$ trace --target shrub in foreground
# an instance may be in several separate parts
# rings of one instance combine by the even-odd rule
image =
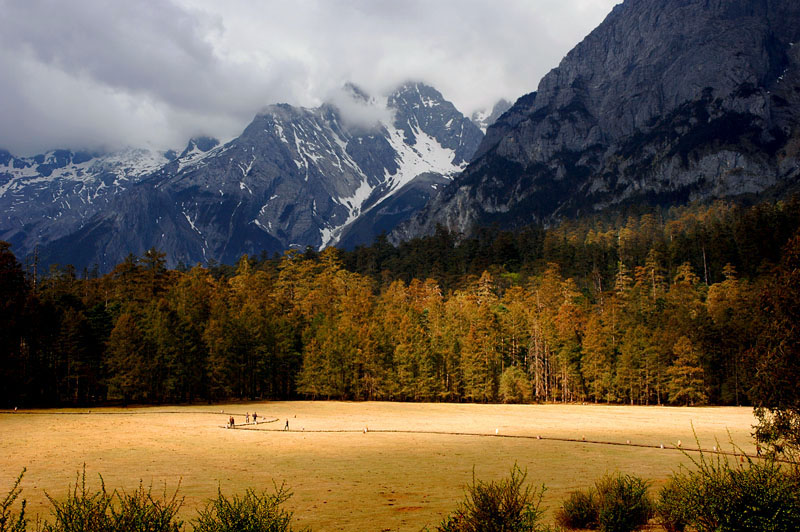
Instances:
[[[616,474],[606,475],[597,481],[594,487],[586,491],[577,491],[572,493],[555,515],[558,524],[571,529],[599,529],[605,532],[629,532],[638,529],[647,524],[653,512],[653,506],[647,492],[649,484],[642,479],[631,475]]]
[[[444,520],[437,530],[443,532],[541,532],[549,529],[540,523],[543,512],[540,505],[545,488],[535,489],[525,483],[527,473],[515,465],[512,469],[509,477],[496,481],[485,482],[473,479],[473,483],[467,487],[464,501],[460,503],[456,511]]]
[[[134,493],[116,492],[116,504],[111,505],[111,517],[115,530],[137,532],[176,532],[182,529],[183,523],[176,517],[182,505],[183,499],[177,499],[178,488],[169,498],[165,490],[162,498],[154,498],[149,487],[146,491],[141,483]]]
[[[555,513],[555,520],[558,525],[571,529],[597,529],[599,524],[598,515],[598,507],[595,490],[591,488],[587,491],[576,491],[572,492],[559,509]]]
[[[673,506],[685,515],[686,522],[699,532],[766,532],[770,531],[800,532],[800,476],[797,469],[783,466],[772,457],[762,461],[747,460],[745,464],[737,463],[719,455],[709,459],[703,453],[698,460],[692,459],[695,466],[694,470],[673,475],[672,480],[662,491],[670,489],[673,493],[663,496],[673,499]]]
[[[0,503],[0,532],[25,532],[27,521],[25,514],[26,501],[22,500],[19,512],[15,512],[11,509],[21,493],[19,486],[26,470],[24,468],[13,484],[7,495]]]
[[[680,478],[672,476],[660,491],[655,502],[655,513],[660,524],[664,527],[667,532],[683,532],[689,521],[689,513],[685,498],[685,491]]]
[[[291,525],[292,513],[282,508],[283,504],[293,495],[282,484],[275,487],[273,494],[265,492],[257,493],[249,488],[243,496],[234,495],[230,500],[218,491],[218,497],[210,502],[205,510],[201,511],[194,525],[194,532],[288,532],[292,530]]]
[[[145,490],[141,483],[137,490],[130,494],[115,491],[108,493],[101,475],[99,490],[93,491],[86,488],[85,466],[83,472],[79,475],[74,486],[69,490],[65,499],[60,501],[47,494],[52,507],[53,522],[46,521],[41,528],[41,532],[179,532],[184,524],[176,518],[183,499],[177,499],[177,492],[169,499],[165,493],[163,498],[154,498],[150,489]]]
[[[597,492],[598,508],[598,522],[601,530],[605,532],[629,532],[638,529],[647,524],[653,513],[652,503],[648,495],[648,482],[638,477],[625,474],[617,474],[613,475],[606,475],[596,482],[595,487]]]

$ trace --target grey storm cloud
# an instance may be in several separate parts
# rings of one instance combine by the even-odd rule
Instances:
[[[490,106],[501,97],[512,100],[537,88],[538,80],[611,11],[616,0],[300,0],[292,2],[267,0],[145,0],[134,2],[111,2],[104,0],[0,0],[0,147],[22,155],[57,147],[111,149],[123,146],[180,147],[191,135],[204,134],[227,138],[238,134],[252,117],[267,104],[282,102],[307,106],[319,105],[350,80],[376,96],[407,80],[420,80],[432,84],[465,113]]]

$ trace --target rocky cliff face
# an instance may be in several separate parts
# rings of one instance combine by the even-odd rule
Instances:
[[[394,240],[432,233],[437,223],[464,233],[476,224],[496,223],[511,227],[590,212],[625,202],[677,202],[755,192],[799,178],[800,127],[800,3],[793,0],[627,0],[615,8],[605,21],[563,59],[560,65],[543,78],[537,91],[521,98],[488,131],[471,165],[418,215],[392,235]]]
[[[345,236],[349,246],[371,241],[376,234],[411,216],[442,184],[465,167],[484,135],[434,89],[417,82],[398,87],[384,102],[372,99],[351,85],[346,100],[312,109],[273,104],[260,113],[239,137],[221,146],[213,139],[193,139],[181,155],[113,199],[106,207],[83,219],[79,228],[42,244],[41,260],[82,265],[98,264],[105,272],[130,253],[139,254],[152,246],[166,252],[171,265],[179,261],[190,264],[212,260],[231,263],[244,253],[281,252],[289,248],[322,247],[338,243]],[[395,196],[419,177],[424,184],[412,188],[415,194]],[[356,221],[369,213],[371,223],[350,232]]]

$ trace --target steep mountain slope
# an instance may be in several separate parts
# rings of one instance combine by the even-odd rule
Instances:
[[[107,208],[93,216],[78,230],[41,247],[43,260],[99,265],[105,271],[131,253],[139,253],[154,246],[166,252],[171,263],[216,260],[231,263],[244,253],[279,252],[289,248],[322,247],[336,243],[357,219],[419,177],[429,181],[431,173],[447,180],[465,167],[483,137],[481,131],[432,88],[420,83],[407,83],[392,93],[384,103],[371,99],[351,85],[345,112],[330,103],[314,109],[295,108],[284,104],[270,106],[257,116],[239,137],[222,146],[207,142],[191,144],[182,155],[116,198]],[[396,210],[383,219],[385,211],[377,210],[371,215],[376,227],[392,228],[397,220],[407,218],[419,207],[420,202],[398,218]],[[358,243],[377,234],[362,228],[347,240]],[[436,190],[422,187],[429,196]]]
[[[668,203],[757,192],[794,181],[800,176],[800,45],[800,4],[794,0],[627,0],[615,8],[605,21],[563,59],[560,65],[542,79],[537,92],[522,97],[488,130],[471,166],[411,221],[392,234],[394,240],[432,233],[437,223],[464,233],[477,224],[497,223],[508,228],[535,222],[551,223],[559,218],[597,210],[625,202]]]
[[[174,158],[175,153],[162,153],[144,149],[129,149],[123,151],[105,154],[76,153],[66,150],[56,150],[32,157],[15,157],[4,151],[0,151],[0,240],[10,241],[23,254],[32,250],[37,243],[54,239],[74,231],[84,219],[104,209],[111,199]]]

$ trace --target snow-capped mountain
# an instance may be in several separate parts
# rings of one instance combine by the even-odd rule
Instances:
[[[29,252],[37,243],[49,241],[75,230],[84,219],[104,209],[109,200],[169,162],[176,154],[146,149],[128,149],[117,152],[102,154],[56,150],[31,157],[16,157],[5,151],[0,151],[0,240],[10,241],[18,251]]]
[[[472,114],[471,119],[482,131],[485,134],[489,126],[493,125],[502,115],[512,107],[512,103],[504,99],[501,99],[495,103],[491,110],[487,109],[476,111]]]
[[[371,98],[350,84],[342,97],[316,108],[298,108],[283,104],[269,106],[256,116],[239,137],[221,146],[212,139],[193,139],[181,155],[134,183],[134,179],[103,208],[85,212],[78,228],[39,241],[41,261],[90,265],[97,264],[106,271],[131,253],[139,254],[153,246],[166,252],[171,264],[215,260],[231,263],[244,253],[252,254],[280,252],[290,248],[321,248],[342,242],[349,246],[372,241],[375,235],[410,217],[433,194],[468,164],[484,134],[437,91],[421,83],[406,83],[383,99]],[[353,227],[368,214],[371,222]],[[25,250],[29,252],[34,241],[27,239]],[[408,186],[420,178],[421,186]]]

